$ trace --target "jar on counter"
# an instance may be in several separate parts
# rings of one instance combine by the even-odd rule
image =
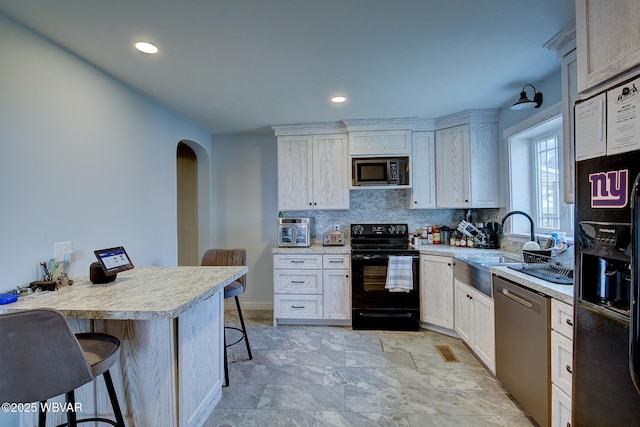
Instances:
[[[433,243],[434,245],[438,245],[441,244],[441,230],[437,224],[433,228]]]
[[[441,238],[441,242],[443,245],[447,245],[450,244],[450,231],[448,227],[444,226],[440,228]]]
[[[473,248],[475,246],[474,239],[473,237],[467,237],[466,242],[467,240],[467,247]]]

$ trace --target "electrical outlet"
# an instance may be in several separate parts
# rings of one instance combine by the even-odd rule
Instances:
[[[65,257],[65,253],[72,253],[73,251],[72,246],[72,242],[68,241],[70,242],[63,242],[55,243],[53,248],[54,252],[54,257],[56,261],[64,261]],[[67,258],[69,258],[69,255],[67,255]]]
[[[333,226],[333,230],[335,231],[339,231],[339,224],[334,224]]]

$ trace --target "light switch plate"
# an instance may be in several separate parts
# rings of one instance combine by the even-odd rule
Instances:
[[[54,257],[56,261],[63,261],[64,259],[64,253],[69,253],[73,252],[72,246],[72,242],[68,241],[70,242],[63,242],[55,243],[53,248],[54,250]]]

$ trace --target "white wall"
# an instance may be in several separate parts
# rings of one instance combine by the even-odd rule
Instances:
[[[177,264],[176,209],[176,146],[181,139],[195,141],[210,150],[211,144],[210,133],[111,78],[84,61],[0,15],[0,50],[4,59],[0,62],[0,247],[0,291],[9,290],[37,279],[37,263],[52,257],[54,242],[72,241],[76,257],[71,269],[71,276],[87,276],[89,264],[94,261],[93,250],[114,245],[124,245],[136,265],[173,265]]]
[[[278,246],[276,238],[278,212],[277,207],[277,145],[275,135],[265,134],[218,136],[214,137],[212,156],[212,171],[214,202],[213,221],[213,241],[215,247],[226,248],[242,247],[247,249],[249,273],[247,279],[247,290],[240,298],[247,309],[271,309],[273,300],[273,266],[271,248]]]

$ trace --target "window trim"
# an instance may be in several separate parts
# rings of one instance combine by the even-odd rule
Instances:
[[[562,102],[558,102],[550,106],[503,130],[502,134],[504,147],[505,159],[506,179],[504,180],[506,187],[506,205],[508,210],[512,210],[512,200],[511,183],[513,174],[517,172],[512,169],[511,160],[511,139],[523,133],[529,129],[537,126],[561,116],[565,119],[563,115],[563,107]],[[528,234],[510,231],[511,221],[508,222],[505,232],[505,236],[514,241],[519,242],[529,241]],[[541,237],[546,238],[551,236],[545,233],[541,233],[536,230],[536,237]],[[567,234],[567,240],[572,241],[572,235]],[[562,165],[563,170],[566,165]]]

